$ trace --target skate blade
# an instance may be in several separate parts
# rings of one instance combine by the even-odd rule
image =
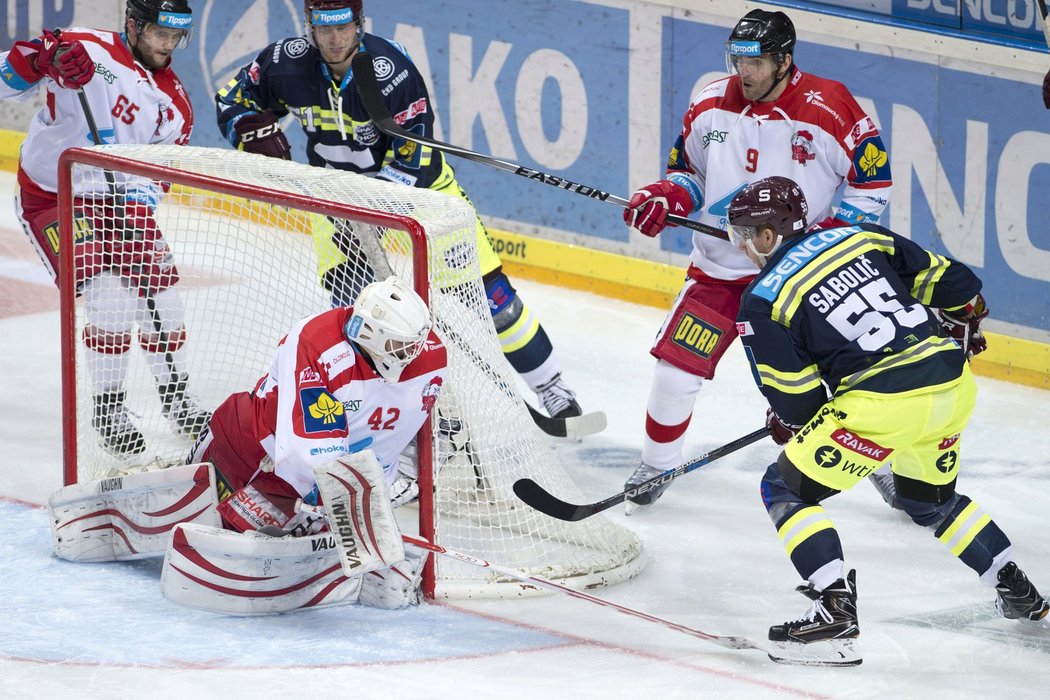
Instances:
[[[775,662],[788,665],[821,666],[855,666],[862,663],[862,658],[855,639],[843,639],[839,640],[828,640],[806,644],[789,642],[770,642],[767,651],[769,658]]]
[[[630,516],[635,513],[639,512],[643,512],[650,509],[653,504],[639,504],[629,500],[625,500],[625,515]]]

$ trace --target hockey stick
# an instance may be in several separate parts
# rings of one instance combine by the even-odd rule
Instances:
[[[352,60],[352,68],[355,84],[368,114],[378,130],[389,136],[413,142],[472,161],[593,199],[618,205],[629,209],[629,200],[592,187],[453,145],[434,140],[408,131],[400,127],[390,113],[383,99],[375,74],[371,55],[360,51]],[[723,230],[669,213],[666,219],[668,223],[680,226],[727,241],[729,235]]]
[[[711,642],[725,648],[739,650],[756,650],[768,653],[766,649],[750,639],[739,636],[727,636],[711,634],[599,598],[544,578],[523,573],[513,569],[496,565],[482,559],[446,548],[409,535],[402,534],[402,539],[405,543],[472,565],[489,569],[499,574],[543,589],[567,594],[572,597],[615,610],[626,615],[653,622],[702,640]]]
[[[584,519],[625,501],[631,497],[648,492],[700,467],[738,450],[765,437],[769,434],[768,428],[763,427],[699,457],[660,474],[645,482],[595,503],[579,505],[564,501],[551,494],[534,481],[528,478],[519,479],[513,485],[513,491],[518,498],[533,508],[549,516],[566,521],[576,521]]]

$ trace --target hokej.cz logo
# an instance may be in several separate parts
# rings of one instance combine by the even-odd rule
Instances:
[[[343,404],[337,400],[324,388],[315,387],[299,389],[300,404],[303,408],[304,429],[306,433],[327,433],[337,431],[345,432],[347,425],[345,410]]]

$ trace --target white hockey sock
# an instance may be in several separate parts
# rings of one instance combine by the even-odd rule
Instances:
[[[642,461],[649,466],[660,469],[668,469],[679,465],[682,460],[682,448],[685,438],[685,434],[703,379],[696,375],[683,371],[664,361],[658,360],[654,369],[649,399],[647,405],[646,434],[643,444]]]

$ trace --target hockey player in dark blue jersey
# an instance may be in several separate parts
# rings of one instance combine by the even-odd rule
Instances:
[[[962,263],[934,253],[880,226],[863,224],[807,232],[807,204],[799,186],[785,177],[769,177],[751,184],[734,197],[728,211],[730,239],[762,269],[744,293],[736,325],[760,389],[771,405],[766,422],[783,451],[761,480],[762,499],[795,568],[807,582],[798,589],[814,603],[800,619],[770,627],[771,659],[784,662],[823,665],[859,664],[856,571],[847,571],[838,534],[820,502],[854,485],[890,460],[898,497],[903,510],[918,524],[929,528],[947,548],[997,591],[997,608],[1004,617],[1047,624],[1048,604],[1014,562],[1009,538],[973,500],[956,491],[962,432],[973,412],[977,389],[967,360],[987,347],[979,325],[988,313],[977,276]]]
[[[424,80],[402,46],[395,42],[364,32],[363,0],[304,0],[305,35],[283,39],[266,47],[216,95],[218,125],[224,137],[236,148],[290,160],[290,147],[278,121],[291,112],[307,134],[307,158],[311,165],[346,170],[414,187],[428,188],[470,201],[457,182],[454,171],[439,151],[401,139],[393,139],[375,129],[353,83],[351,60],[361,50],[372,54],[376,75],[391,114],[405,130],[433,138],[434,113]],[[582,415],[574,393],[561,376],[561,364],[538,318],[525,305],[503,271],[480,217],[477,223],[480,264],[493,321],[507,360],[537,394],[549,416],[563,418]],[[332,293],[333,305],[349,305],[369,278],[347,273],[366,265],[351,228],[345,221],[330,221],[315,225],[321,282]]]

